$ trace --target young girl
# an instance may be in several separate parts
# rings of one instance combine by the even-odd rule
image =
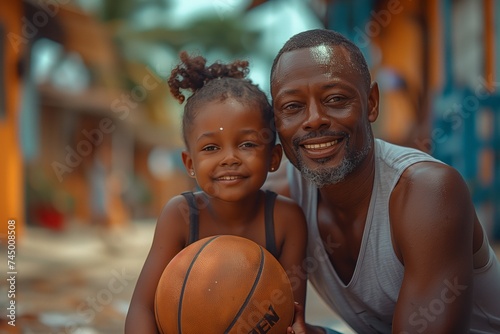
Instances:
[[[277,258],[289,275],[296,301],[303,305],[305,300],[306,287],[304,263],[307,235],[304,215],[300,207],[289,199],[261,189],[269,172],[277,170],[281,160],[282,148],[276,141],[276,134],[273,124],[273,112],[266,96],[258,87],[245,78],[248,72],[248,61],[238,61],[228,64],[215,63],[207,67],[204,57],[190,57],[184,52],[180,54],[181,62],[172,72],[169,84],[172,94],[182,103],[186,99],[180,90],[185,89],[192,92],[185,105],[183,119],[183,133],[186,149],[182,154],[182,159],[190,177],[194,178],[202,191],[184,193],[173,198],[166,204],[158,219],[152,246],[137,282],[125,324],[126,333],[157,333],[154,311],[154,295],[160,276],[171,259],[180,251],[194,241],[210,236],[224,234],[246,237],[263,246]]]

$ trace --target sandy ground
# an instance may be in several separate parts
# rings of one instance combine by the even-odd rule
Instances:
[[[121,233],[108,234],[82,224],[74,224],[61,232],[57,232],[36,227],[29,227],[22,239],[17,241],[15,285],[15,298],[9,298],[9,284],[0,284],[0,308],[4,319],[0,321],[0,334],[8,333],[81,334],[114,333],[123,333],[124,321],[132,293],[140,270],[149,249],[154,229],[154,221],[142,221],[133,223]],[[309,322],[328,326],[343,333],[353,333],[337,316],[328,309],[313,290],[309,287],[307,305],[307,317]],[[13,299],[16,303],[15,317],[15,327],[7,324],[8,307]],[[5,259],[0,267],[5,276],[9,277]],[[1,254],[6,254],[6,248],[1,248]]]

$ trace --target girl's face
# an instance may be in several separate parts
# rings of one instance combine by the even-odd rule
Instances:
[[[202,110],[197,111],[187,134],[188,150],[182,153],[182,158],[189,175],[193,172],[199,186],[209,195],[228,201],[237,201],[257,192],[262,186],[266,179],[268,171],[276,170],[279,166],[281,160],[282,150],[280,145],[275,145],[272,140],[271,125],[265,123],[260,110],[255,110],[254,106],[241,103],[231,97],[223,101],[214,101],[204,105]]]

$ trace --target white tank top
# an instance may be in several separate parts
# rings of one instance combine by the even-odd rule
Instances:
[[[317,225],[317,214],[318,192],[316,187],[301,177],[299,172],[289,163],[288,168],[288,176],[292,198],[300,204],[307,218],[309,235],[307,268],[309,272],[309,280],[325,302],[349,324],[357,333],[391,333],[393,313],[404,274],[404,268],[394,251],[391,239],[389,216],[389,197],[404,170],[414,163],[425,161],[440,162],[429,155],[417,150],[398,146],[376,139],[375,144],[375,180],[357,264],[350,282],[346,285],[340,280],[329,260],[327,253],[329,249],[334,250],[335,246],[327,241],[323,245]],[[500,266],[494,252],[488,244],[486,239],[480,251],[489,250],[489,260],[485,266],[474,271],[474,303],[471,321],[471,333],[500,333]],[[412,319],[415,330],[423,328],[426,318],[418,315]],[[455,281],[446,282],[451,290],[460,293],[461,286]]]

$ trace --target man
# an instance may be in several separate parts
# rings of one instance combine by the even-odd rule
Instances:
[[[373,137],[371,125],[377,118],[379,111],[379,94],[377,84],[372,82],[366,62],[358,48],[340,34],[326,30],[312,30],[297,34],[286,43],[275,58],[271,72],[271,92],[279,136],[286,155],[295,168],[288,168],[288,188],[280,191],[288,194],[301,205],[308,219],[309,241],[308,249],[309,279],[325,302],[334,310],[358,333],[500,333],[500,266],[479,222],[465,182],[456,170],[419,151],[393,145]],[[299,311],[293,328],[297,332],[304,331],[303,314]],[[308,327],[308,333],[323,332],[318,328]]]

